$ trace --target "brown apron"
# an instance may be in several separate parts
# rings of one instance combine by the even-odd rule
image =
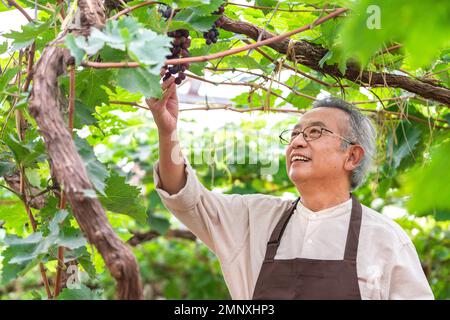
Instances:
[[[356,262],[362,211],[361,205],[352,194],[352,209],[345,249],[344,260],[320,260],[303,258],[287,259],[274,259],[286,226],[295,209],[300,198],[299,197],[283,215],[272,233],[266,249],[266,253],[256,285],[253,296],[253,300],[266,299],[319,299],[323,300],[332,299],[352,299],[357,300],[361,299],[358,281]]]

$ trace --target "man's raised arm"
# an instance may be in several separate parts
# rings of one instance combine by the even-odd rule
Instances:
[[[161,183],[161,188],[170,194],[176,194],[185,186],[186,180],[185,165],[182,156],[177,134],[178,106],[178,100],[176,90],[176,85],[173,76],[162,84],[162,88],[164,92],[161,99],[145,99],[153,115],[156,124],[158,128],[159,142],[159,171]]]

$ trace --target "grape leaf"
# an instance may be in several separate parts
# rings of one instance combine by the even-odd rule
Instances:
[[[160,79],[159,76],[154,74],[146,69],[142,68],[130,68],[126,69],[121,69],[117,72],[118,84],[132,93],[139,93],[143,94],[147,99],[152,97],[159,98],[162,96],[162,92],[161,87],[159,83]]]
[[[19,276],[26,270],[30,268],[35,265],[34,260],[28,264],[23,265],[17,264],[10,264],[9,261],[16,255],[17,251],[10,247],[5,249],[2,253],[3,261],[2,259],[1,278],[0,284],[5,285]]]
[[[200,32],[204,32],[209,30],[218,18],[218,16],[214,15],[210,15],[206,16],[197,14],[194,9],[185,9],[178,14],[174,17],[174,21],[181,21],[189,24],[192,28],[192,29],[196,30]]]
[[[106,196],[99,197],[102,204],[106,209],[116,213],[128,215],[141,222],[145,222],[146,218],[145,208],[140,197],[140,190],[136,187],[130,185],[126,183],[126,178],[121,176],[115,171],[111,170],[110,175],[106,182],[105,192]]]
[[[33,140],[29,142],[25,141],[19,141],[12,132],[4,137],[2,141],[7,145],[12,152],[16,161],[21,164],[25,166],[32,166],[34,162],[45,155],[45,147],[43,142],[41,139]]]
[[[8,43],[9,42],[5,41],[4,42],[0,44],[0,54],[2,54],[6,52],[8,47]]]
[[[71,251],[70,251],[69,256],[66,256],[65,259],[67,261],[75,260],[79,262],[82,267],[88,274],[91,278],[95,278],[95,277],[97,273],[95,268],[93,264],[92,257],[88,251],[86,246],[83,246]],[[72,255],[70,255],[71,252]]]
[[[105,195],[105,180],[108,176],[108,172],[105,165],[98,160],[92,148],[87,141],[75,135],[74,140],[75,144],[79,153],[82,158],[89,175],[90,180],[95,188],[100,194]]]
[[[4,91],[7,87],[10,82],[17,74],[20,68],[16,67],[5,69],[3,73],[1,73],[0,80],[0,91]]]
[[[2,204],[0,207],[0,221],[4,221],[4,226],[9,232],[13,232],[19,235],[23,234],[24,225],[28,222],[28,217],[26,213],[24,205],[18,199],[17,203],[9,204]]]
[[[78,66],[82,61],[86,54],[85,49],[84,51],[82,40],[86,41],[84,38],[80,37],[76,37],[72,34],[68,34],[65,39],[65,43],[66,47],[70,50],[71,54],[75,59],[75,62]]]
[[[389,153],[392,151],[392,155],[388,154],[387,156],[390,161],[388,165],[391,169],[395,169],[399,167],[402,162],[408,157],[413,157],[415,148],[421,136],[421,131],[419,127],[411,124],[406,121],[401,121],[397,128],[389,138],[388,143],[387,149]]]
[[[429,64],[432,58],[438,57],[440,50],[448,45],[448,30],[450,26],[449,12],[450,8],[448,1],[434,1],[430,11],[429,3],[419,0],[402,1],[380,0],[363,0],[352,3],[354,13],[344,20],[343,27],[341,31],[343,52],[356,56],[364,66],[373,54],[393,42],[401,43],[408,54],[412,66],[417,67]],[[424,23],[416,23],[420,20]]]
[[[0,176],[5,176],[3,175],[11,174],[15,168],[16,166],[13,162],[5,161],[7,160],[3,160],[1,161],[0,162]]]
[[[12,31],[8,33],[2,34],[3,37],[14,40],[13,45],[10,49],[11,52],[19,50],[28,46],[31,44],[39,37],[50,30],[51,32],[51,28],[49,28],[52,22],[51,20],[48,20],[44,22],[37,22],[33,21],[21,26],[21,31]]]
[[[450,186],[448,182],[450,178],[450,170],[447,169],[448,165],[448,156],[450,153],[450,142],[448,141],[433,149],[430,156],[431,160],[425,166],[418,165],[404,176],[403,180],[402,189],[404,193],[410,196],[407,206],[410,211],[419,215],[434,214],[436,219],[440,220],[447,219],[450,208],[450,202],[449,198],[450,190]]]
[[[111,80],[113,76],[113,71],[105,69],[103,70],[89,68],[77,73],[76,79],[76,90],[77,100],[81,101],[86,107],[94,109],[95,106],[99,106],[103,104],[103,103],[108,104],[109,102],[109,96],[105,91],[104,87],[110,88],[110,89],[114,88],[114,84]],[[68,83],[64,85],[68,88]]]
[[[58,300],[100,300],[101,298],[101,291],[95,290],[97,291],[94,291],[90,289],[86,286],[82,284],[81,283],[79,288],[64,288],[61,292],[58,297]]]
[[[93,115],[94,112],[95,114],[95,109],[96,108],[85,105],[82,101],[76,99],[75,104],[74,123],[74,128],[76,128],[80,129],[85,125],[97,125],[97,120]]]
[[[70,49],[72,54],[76,59],[78,63],[83,59],[84,53],[90,56],[94,55],[106,46],[115,49],[127,52],[130,58],[143,64],[148,67],[147,71],[159,76],[159,71],[163,64],[166,56],[170,54],[169,48],[171,39],[165,35],[161,35],[149,29],[144,28],[134,17],[126,17],[119,20],[109,20],[103,30],[92,28],[90,36],[87,39],[82,36],[76,37],[69,37],[66,41],[66,46]]]
[[[131,57],[135,60],[143,64],[148,65],[157,70],[159,75],[159,70],[163,65],[166,56],[170,54],[170,38],[165,36],[161,36],[150,30],[143,30],[138,37],[129,43],[128,52]]]
[[[274,0],[255,0],[255,4],[256,6],[267,7],[275,7],[278,1]],[[265,14],[267,14],[271,12],[271,10],[269,9],[261,9],[261,11]]]
[[[196,13],[194,14],[201,15],[211,15],[211,13],[217,11],[217,10],[224,2],[224,0],[211,0],[209,1],[203,1],[202,0],[203,4],[191,6],[192,11]]]

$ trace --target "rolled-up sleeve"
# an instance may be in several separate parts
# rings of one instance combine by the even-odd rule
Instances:
[[[215,253],[224,264],[239,250],[248,234],[249,229],[248,222],[249,217],[247,200],[250,195],[246,195],[232,194],[228,195],[208,190],[202,185],[196,176],[195,172],[186,158],[184,156],[185,170],[187,177],[186,183],[182,189],[176,194],[170,194],[161,188],[159,172],[159,159],[154,165],[154,181],[156,189],[165,207]]]
[[[389,299],[402,300],[427,300],[434,299],[434,296],[423,270],[416,250],[412,242],[410,242],[403,245],[399,251],[394,256],[390,277]]]
[[[154,165],[154,170],[153,174],[155,187],[157,192],[161,198],[165,206],[170,210],[188,210],[193,208],[197,204],[200,199],[200,193],[201,185],[197,178],[193,169],[190,164],[185,157],[183,157],[187,179],[186,183],[183,187],[178,193],[170,195],[168,192],[161,188],[161,182],[159,174],[159,160],[156,161]]]

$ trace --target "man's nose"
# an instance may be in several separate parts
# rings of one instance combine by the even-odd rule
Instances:
[[[307,146],[308,143],[307,142],[305,139],[303,134],[299,134],[292,140],[291,145],[293,149],[298,148],[303,147],[303,148]]]

